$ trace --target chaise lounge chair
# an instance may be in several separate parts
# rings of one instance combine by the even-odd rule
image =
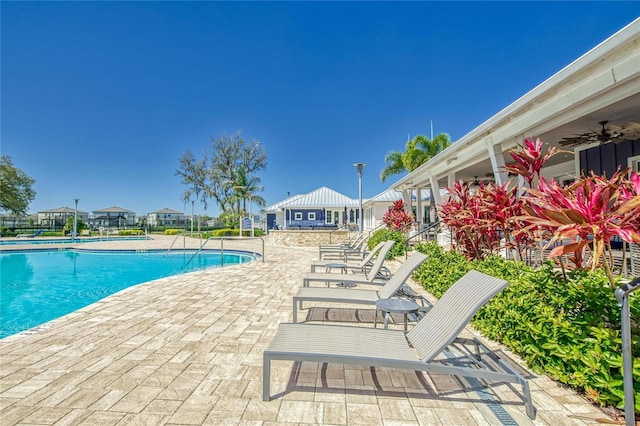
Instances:
[[[535,419],[535,409],[533,405],[527,380],[514,369],[483,345],[476,339],[461,339],[457,337],[479,308],[509,284],[505,281],[472,270],[453,285],[415,327],[405,335],[404,331],[336,325],[302,324],[281,324],[269,347],[263,352],[263,400],[270,401],[270,378],[271,360],[284,360],[306,362],[333,363],[402,369],[475,378],[500,382],[521,384],[526,413],[531,419]],[[477,348],[484,347],[484,355],[492,359],[494,367],[500,366],[503,371],[495,371],[482,364],[479,350],[469,359],[476,367],[464,367],[446,364],[446,359],[435,360],[452,343],[475,344]]]
[[[370,268],[364,274],[334,273],[310,273],[303,276],[303,287],[308,287],[310,283],[317,282],[325,282],[328,287],[331,282],[336,283],[347,282],[355,284],[375,284],[382,285],[389,279],[381,273],[382,267],[388,252],[395,242],[389,239],[380,250],[380,254]]]
[[[16,238],[26,237],[27,238],[33,238],[38,236],[42,234],[44,231],[45,230],[41,229],[31,234],[20,234],[16,235]]]
[[[366,242],[367,238],[364,234],[360,234],[354,241],[344,244],[319,245],[319,260],[340,259],[346,261],[353,258],[362,259],[366,256]]]
[[[356,304],[375,305],[376,301],[389,298],[396,294],[410,276],[415,269],[426,260],[428,256],[422,253],[416,252],[403,262],[403,263],[387,282],[379,290],[330,287],[301,287],[293,298],[293,322],[297,323],[297,311],[298,307],[302,309],[304,301],[318,301],[336,303],[347,303]],[[351,277],[347,274],[326,274],[326,276],[336,275],[345,275]],[[371,282],[364,282],[364,284],[371,284]],[[343,278],[352,281],[350,278]]]
[[[312,262],[311,267],[311,273],[316,273],[317,270],[324,268],[326,273],[331,266],[335,267],[338,266],[338,268],[345,272],[350,272],[356,274],[365,274],[372,268],[375,261],[380,255],[386,258],[390,250],[395,243],[393,241],[389,244],[385,244],[389,241],[383,241],[376,245],[359,263],[336,263],[336,261],[331,262],[322,261]],[[391,274],[390,270],[386,266],[381,266],[378,274],[379,278],[389,278]]]
[[[366,266],[370,266],[373,260],[377,253],[382,247],[386,241],[382,241],[371,250],[362,261],[356,264],[356,263],[345,264],[344,268],[349,270],[360,271],[363,273]],[[311,263],[311,272],[314,273],[318,269],[326,268],[330,265],[336,262],[326,261],[317,261]]]

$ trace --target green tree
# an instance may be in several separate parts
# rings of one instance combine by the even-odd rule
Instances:
[[[75,216],[68,216],[65,224],[62,231],[66,232],[64,233],[73,231],[74,217]],[[82,230],[87,229],[88,229],[88,225],[85,223],[79,218],[78,217],[76,224],[76,232],[79,234]]]
[[[395,151],[390,152],[384,157],[387,164],[381,172],[380,178],[383,183],[389,176],[406,172],[412,172],[433,157],[451,145],[450,136],[445,133],[441,133],[431,139],[423,135],[418,135],[411,140],[407,140],[405,152]],[[435,210],[435,203],[432,187],[430,190],[430,197],[431,209]]]
[[[193,195],[202,202],[206,211],[208,199],[214,199],[223,212],[239,209],[238,198],[238,192],[234,187],[244,186],[248,188],[247,194],[252,193],[252,199],[259,203],[265,200],[254,193],[263,190],[258,184],[257,172],[266,169],[266,153],[259,141],[246,142],[238,133],[231,136],[224,135],[213,140],[209,150],[205,151],[204,156],[198,160],[189,149],[179,159],[180,164],[176,174],[181,177],[183,184],[187,185],[187,189],[181,198],[187,203]],[[245,173],[245,178],[239,178],[239,173]]]
[[[260,185],[259,187],[260,178],[256,176],[249,176],[243,167],[239,167],[237,171],[235,181],[232,182],[232,189],[234,190],[234,194],[232,198],[236,200],[236,212],[245,215],[247,211],[246,205],[247,199],[261,207],[266,205],[266,202],[263,197],[256,194],[264,189]],[[240,208],[240,203],[242,203],[242,208]]]
[[[383,183],[389,176],[406,172],[411,172],[448,147],[451,143],[449,135],[445,133],[440,133],[432,139],[422,135],[419,135],[408,141],[404,152],[396,151],[389,152],[385,157],[385,161],[387,164],[382,171],[380,177]]]
[[[35,198],[36,193],[31,186],[36,182],[23,171],[14,166],[11,156],[3,155],[0,158],[0,210],[10,213],[16,216],[26,216],[30,202]]]

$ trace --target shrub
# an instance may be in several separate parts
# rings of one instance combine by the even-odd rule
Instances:
[[[598,404],[622,407],[624,398],[622,374],[622,343],[620,333],[620,311],[604,271],[575,270],[568,273],[566,279],[548,263],[536,270],[521,263],[494,256],[482,260],[468,261],[462,255],[436,247],[432,244],[422,244],[416,249],[430,255],[413,277],[438,298],[460,277],[471,268],[509,281],[510,285],[491,300],[472,320],[474,327],[488,337],[502,343],[523,358],[529,367],[579,391]],[[640,392],[640,325],[636,322],[632,327],[633,374],[636,392]],[[632,295],[630,299],[631,315],[634,319],[640,317],[640,296]],[[640,400],[636,398],[635,410],[640,413]]]
[[[179,229],[165,229],[164,231],[164,235],[177,235],[182,233],[183,231]]]
[[[119,230],[118,234],[120,235],[118,236],[129,236],[144,235],[144,231],[140,229],[129,229],[127,230]],[[165,234],[168,235],[176,235],[174,234]]]
[[[393,240],[396,242],[387,255],[387,259],[392,259],[395,257],[400,256],[405,254],[408,248],[404,234],[400,231],[393,231],[385,227],[374,232],[368,240],[367,246],[369,250],[375,247],[379,243],[383,241]]]

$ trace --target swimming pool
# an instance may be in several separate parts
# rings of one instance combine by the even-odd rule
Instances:
[[[223,257],[218,250],[208,250],[195,255],[194,251],[176,252],[168,256],[165,251],[140,253],[132,252],[105,252],[78,250],[48,250],[0,253],[0,338],[27,330],[81,308],[128,287],[156,279],[194,270],[248,262],[255,259],[254,255],[244,252],[225,251]]]

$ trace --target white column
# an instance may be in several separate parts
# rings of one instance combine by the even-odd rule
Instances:
[[[417,221],[419,224],[420,228],[422,227],[424,214],[423,213],[423,209],[421,196],[422,190],[419,186],[416,189],[416,203],[417,207],[416,212],[416,216]]]
[[[500,144],[494,144],[488,141],[487,144],[487,148],[489,155],[496,184],[501,185],[507,181],[508,176],[506,171],[504,167],[505,165],[504,158]],[[480,177],[481,179],[484,177]]]

